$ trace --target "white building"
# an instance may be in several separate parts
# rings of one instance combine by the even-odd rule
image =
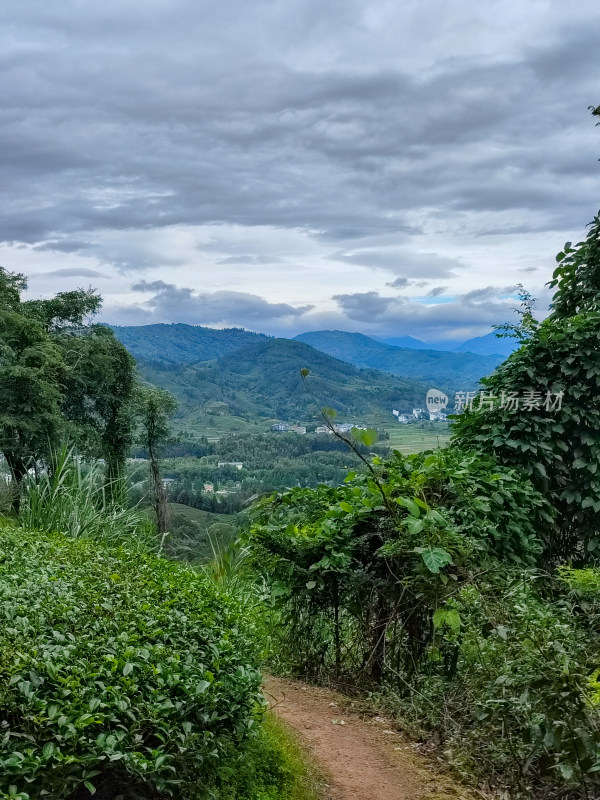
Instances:
[[[333,426],[334,431],[338,433],[347,433],[351,431],[354,426],[350,423],[334,423]]]
[[[398,417],[398,422],[401,423],[406,424],[408,423],[416,420],[415,416],[411,414],[399,414]]]
[[[447,414],[442,411],[429,412],[429,417],[430,421],[447,421]]]
[[[271,430],[275,432],[287,432],[291,429],[290,428],[289,424],[284,422],[280,422],[271,426]]]
[[[218,462],[218,468],[230,466],[237,468],[240,471],[243,467],[243,462]]]

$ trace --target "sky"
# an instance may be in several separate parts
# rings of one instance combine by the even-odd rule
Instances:
[[[29,275],[29,297],[43,297],[78,287],[97,289],[105,299],[101,321],[122,325],[167,322],[240,327],[287,337],[306,330],[341,329],[385,337],[411,335],[426,341],[464,340],[514,317],[516,284],[523,283],[536,297],[543,316],[555,255],[566,240],[579,241],[600,205],[600,132],[586,108],[600,103],[600,3],[585,0],[572,4],[547,0],[370,0],[269,0],[143,0],[63,1],[29,0],[5,10],[0,36],[1,91],[0,116],[0,265]]]

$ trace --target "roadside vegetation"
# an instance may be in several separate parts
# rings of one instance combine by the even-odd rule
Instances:
[[[517,797],[594,798],[600,796],[600,638],[600,572],[598,565],[597,515],[600,510],[600,426],[598,400],[600,393],[600,217],[596,217],[583,243],[567,245],[557,258],[552,313],[543,323],[535,322],[527,295],[518,323],[510,327],[521,346],[483,385],[485,397],[517,394],[534,400],[519,411],[481,400],[455,419],[450,447],[417,455],[373,457],[369,469],[349,474],[343,487],[294,488],[256,503],[250,537],[256,561],[270,585],[272,632],[270,658],[276,670],[357,689],[395,713],[399,724],[437,746],[465,779]],[[549,392],[563,401],[547,409],[542,401]]]

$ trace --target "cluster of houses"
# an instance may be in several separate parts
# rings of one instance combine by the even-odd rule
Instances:
[[[231,490],[219,489],[215,491],[214,483],[203,483],[203,492],[210,494],[214,494],[220,496],[231,494],[237,491],[241,490],[241,483],[235,483],[235,489]]]
[[[392,412],[399,422],[405,424],[421,420],[427,420],[437,422],[442,422],[447,421],[447,415],[444,410],[431,411],[421,408],[413,408],[411,413],[400,413],[400,411],[394,409]]]
[[[352,423],[334,423],[330,426],[323,425],[315,428],[315,434],[324,434],[333,435],[334,433],[349,433],[354,428],[361,430],[366,430],[366,426],[360,425],[356,425]],[[291,425],[285,422],[279,422],[271,426],[272,432],[293,432],[301,435],[306,434],[307,430],[305,426],[295,425]]]
[[[350,433],[353,428],[361,430],[366,430],[366,426],[349,423],[334,423],[330,426],[320,426],[315,429],[315,434],[325,434],[332,435],[335,433]]]
[[[305,426],[295,425],[291,425],[285,422],[279,422],[271,426],[271,430],[275,432],[292,432],[300,435],[304,435],[307,431]]]

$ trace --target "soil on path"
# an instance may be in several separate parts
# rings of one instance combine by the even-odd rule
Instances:
[[[324,800],[473,800],[474,796],[470,791],[456,785],[415,750],[415,745],[410,743],[401,733],[390,728],[392,722],[382,717],[360,715],[347,698],[323,688],[269,676],[265,681],[265,695],[273,712],[298,734],[301,741],[326,781]]]

